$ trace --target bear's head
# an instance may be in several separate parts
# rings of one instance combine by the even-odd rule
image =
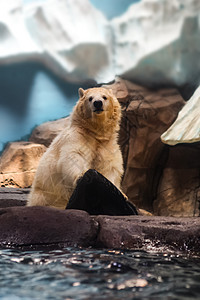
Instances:
[[[73,119],[84,127],[93,132],[103,137],[109,136],[115,132],[117,132],[119,128],[119,123],[121,119],[121,108],[119,103],[117,99],[113,94],[112,90],[100,87],[98,88],[90,88],[84,91],[81,87],[79,90],[79,99],[77,103],[73,112]]]

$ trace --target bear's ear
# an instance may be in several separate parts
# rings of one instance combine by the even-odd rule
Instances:
[[[79,87],[78,93],[79,91],[79,97],[82,98],[83,97],[85,92],[84,89],[80,88]]]

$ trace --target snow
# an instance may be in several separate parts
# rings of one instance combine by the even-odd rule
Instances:
[[[6,64],[20,61],[40,61],[58,75],[72,82],[83,82],[91,78],[99,83],[112,81],[116,75],[120,75],[128,79],[140,81],[150,85],[169,84],[183,85],[194,79],[199,80],[198,75],[200,67],[200,62],[199,58],[200,50],[200,2],[196,0],[176,0],[172,1],[164,0],[144,0],[133,4],[119,17],[109,20],[87,0],[49,0],[28,4],[23,6],[20,0],[5,1],[1,0],[0,25],[1,36],[0,41],[0,64]]]
[[[200,140],[200,85],[196,90],[192,96],[179,113],[177,118],[176,120],[168,130],[161,136],[161,140],[165,143],[171,145],[175,145],[181,143],[190,143],[199,142]]]

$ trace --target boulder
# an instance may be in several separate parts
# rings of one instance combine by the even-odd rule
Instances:
[[[29,247],[45,245],[59,247],[59,245],[70,246],[88,246],[92,244],[97,234],[97,224],[86,212],[82,211],[71,210],[65,211],[47,207],[16,207],[12,208],[0,209],[0,245],[3,246],[8,245],[12,247],[15,246],[29,246]]]
[[[123,217],[99,216],[95,219],[99,224],[100,229],[97,238],[96,246],[105,248],[130,249],[141,249],[147,251],[159,251],[159,252],[172,250],[179,251],[193,251],[199,254],[200,240],[200,218],[184,218],[162,217],[132,216]]]
[[[161,140],[168,145],[177,145],[172,147],[168,147],[169,156],[161,177],[156,200],[154,203],[154,212],[158,215],[183,216],[199,216],[200,188],[199,184],[200,180],[199,169],[200,171],[200,110],[199,112],[200,104],[200,86],[179,113],[177,118],[167,131],[161,135]]]
[[[200,240],[200,218],[184,218],[162,217],[132,216],[114,217],[116,216],[91,216],[87,213],[83,211],[70,209],[71,210],[63,210],[47,207],[15,207],[0,209],[0,247],[17,247],[29,249],[49,247],[57,249],[61,247],[71,246],[86,247],[90,246],[100,248],[117,249],[155,251],[165,251],[165,253],[170,251],[192,253],[199,254]]]
[[[33,131],[29,139],[30,142],[41,144],[45,145],[47,147],[50,145],[53,140],[62,130],[68,126],[69,122],[69,118],[64,118],[53,121],[50,121],[42,124],[36,127]]]
[[[170,147],[168,145],[168,158],[165,166],[161,175],[157,192],[157,196],[153,204],[153,208],[154,214],[158,215],[173,216],[179,217],[183,216],[187,217],[198,216],[200,215],[200,209],[199,205],[200,201],[200,184],[199,186],[200,178],[200,159],[199,161],[200,153],[200,143],[193,144],[180,144],[176,146]]]
[[[90,169],[79,179],[74,191],[71,196],[67,205],[66,209],[78,209],[83,210],[87,212],[91,215],[110,215],[114,216],[138,215],[137,209],[134,205],[130,203],[117,187],[100,173],[93,169]]]
[[[36,170],[40,159],[43,154],[46,150],[46,148],[44,145],[27,142],[12,142],[14,143],[9,143],[5,150],[0,158],[0,187],[17,187],[26,188],[31,186],[34,176]]]
[[[134,203],[137,207],[142,208],[153,213],[153,203],[157,196],[157,190],[160,178],[166,163],[168,155],[168,148],[161,142],[160,137],[163,132],[173,123],[176,118],[178,113],[185,103],[178,91],[173,88],[168,89],[164,88],[155,90],[149,89],[135,84],[128,81],[121,80],[118,78],[114,84],[106,86],[112,88],[122,106],[123,114],[119,138],[124,160],[125,172],[122,185],[124,191],[127,195],[130,201]]]

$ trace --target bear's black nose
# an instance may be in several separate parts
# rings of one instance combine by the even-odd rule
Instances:
[[[94,107],[98,110],[102,109],[103,104],[101,100],[96,100],[98,101],[94,101],[93,106],[94,104]]]

